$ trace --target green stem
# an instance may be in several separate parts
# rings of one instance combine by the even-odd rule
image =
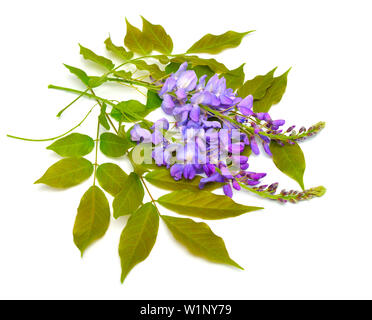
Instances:
[[[108,100],[92,94],[78,90],[70,88],[52,85],[49,85],[48,88],[51,89],[59,90],[77,94],[88,97],[92,99],[99,100],[102,102],[104,102],[112,106],[115,106],[115,104]]]
[[[96,174],[98,163],[97,164],[98,155],[98,151],[99,135],[100,125],[99,116],[98,119],[96,138],[95,153],[94,172],[94,177],[93,186],[95,186],[96,180]]]
[[[157,210],[157,211],[160,216],[160,212],[157,206],[156,201],[152,196],[147,186],[147,185],[144,180],[142,176],[140,176],[140,179],[145,188],[151,199],[151,201],[154,205]]]
[[[62,137],[66,135],[74,130],[80,126],[85,121],[96,105],[94,106],[93,106],[81,122],[80,122],[74,127],[68,131],[58,136],[52,138],[40,139],[32,139],[19,137],[11,135],[7,135],[7,137],[11,138],[25,141],[40,142],[51,141]]]
[[[64,108],[58,112],[57,117],[61,117],[62,113],[66,110],[76,102],[84,95],[82,94],[79,95],[79,96],[70,103]],[[88,93],[86,92],[90,89],[89,88],[85,90],[84,93]]]

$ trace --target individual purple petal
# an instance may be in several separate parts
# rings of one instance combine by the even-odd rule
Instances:
[[[212,76],[209,80],[205,88],[207,91],[211,92],[215,92],[217,86],[219,81],[218,75],[216,74]]]
[[[195,122],[199,122],[200,114],[200,107],[197,105],[193,105],[191,110],[190,113],[190,118]]]
[[[224,182],[224,179],[217,171],[210,176],[206,178],[202,178],[200,181],[199,186],[200,189],[203,189],[205,185],[206,184],[210,182]]]
[[[152,142],[152,135],[150,131],[145,129],[141,128],[139,124],[135,124],[133,128],[130,133],[131,135],[131,139],[132,141],[136,141],[142,143],[148,143]]]
[[[160,130],[168,130],[169,128],[169,123],[167,119],[166,118],[162,118],[158,120],[157,120],[151,128],[153,130],[157,129]]]
[[[256,115],[257,119],[262,120],[264,120],[266,113],[256,113]]]
[[[163,165],[164,163],[164,149],[161,147],[155,147],[152,153],[152,156],[155,161],[155,163],[159,166]]]
[[[159,96],[163,96],[165,93],[173,91],[176,85],[176,80],[173,76],[169,76],[171,77],[168,77],[163,85],[163,86],[159,93]]]
[[[255,180],[249,180],[245,181],[246,184],[250,186],[254,186],[260,183],[259,181]]]
[[[252,151],[254,154],[259,155],[260,153],[257,143],[254,137],[252,136],[250,139],[250,143]]]
[[[155,145],[157,145],[163,142],[164,138],[162,132],[158,130],[155,130],[152,134],[152,143]]]
[[[245,170],[249,168],[249,164],[247,163],[243,164],[240,165],[241,170]]]
[[[285,124],[285,120],[274,120],[273,122],[272,120],[272,125],[277,126],[279,127],[284,125]]]
[[[183,172],[184,168],[184,165],[175,163],[171,168],[170,171],[171,176],[176,180],[178,180],[182,179]]]
[[[206,129],[211,128],[221,128],[221,123],[217,121],[210,121],[202,120],[202,122],[203,124]]]
[[[196,173],[194,166],[192,164],[188,164],[186,165],[185,165],[184,169],[183,174],[185,178],[186,179],[191,180],[195,177]]]
[[[187,94],[185,89],[183,88],[178,88],[176,91],[176,95],[179,100],[183,100],[187,98]]]
[[[221,94],[220,99],[221,104],[231,106],[233,104],[233,100],[226,96],[226,95],[222,95]]]
[[[205,174],[209,177],[210,176],[214,173],[215,173],[216,169],[216,166],[211,164],[206,164],[204,165],[203,166],[203,170]]]
[[[221,96],[225,93],[226,89],[226,79],[223,77],[222,76],[216,84],[215,90],[214,92],[218,98],[219,97]]]
[[[174,109],[173,114],[178,122],[183,125],[187,121],[189,113],[192,107],[191,105],[182,105],[175,108]]]
[[[254,180],[258,180],[263,178],[268,174],[264,173],[260,173],[250,172],[252,173],[248,173],[247,175],[250,179]]]
[[[174,74],[175,79],[178,79],[181,74],[185,72],[188,66],[188,64],[189,63],[185,62],[181,64],[179,68]]]
[[[272,152],[271,151],[268,143],[264,143],[263,146],[266,153],[270,156],[272,156]]]
[[[196,90],[199,90],[204,89],[207,76],[208,75],[204,75],[199,78],[199,82],[196,88]]]
[[[193,104],[203,104],[208,105],[212,102],[213,98],[213,94],[207,91],[201,91],[196,93],[191,97],[190,102]]]
[[[185,89],[187,92],[192,90],[195,88],[197,81],[197,77],[195,71],[191,70],[189,70],[184,72],[180,75],[180,76],[177,81],[177,87]]]
[[[241,191],[241,185],[240,187],[239,183],[235,180],[232,181],[233,188],[239,191],[240,189]]]
[[[233,192],[230,184],[225,184],[223,187],[223,191],[225,195],[231,198],[232,198]]]
[[[224,177],[228,179],[232,179],[233,177],[231,173],[227,167],[223,166],[221,166],[220,169],[221,173]]]
[[[247,116],[253,116],[254,114],[254,112],[250,109],[246,107],[239,107],[240,112],[244,115]]]
[[[237,106],[239,107],[243,107],[247,108],[252,109],[253,105],[253,96],[251,95],[249,95],[241,101]]]
[[[271,139],[270,141],[270,138],[261,134],[259,134],[260,137],[264,142],[269,143],[270,143]]]
[[[267,113],[265,113],[264,116],[264,120],[267,122],[271,122],[272,120],[269,114]]]
[[[212,93],[212,98],[210,104],[212,106],[216,107],[220,105],[220,99],[213,94]]]
[[[166,94],[165,93],[162,104],[161,105],[162,109],[166,114],[171,115],[175,106],[175,104],[172,97],[170,95]]]

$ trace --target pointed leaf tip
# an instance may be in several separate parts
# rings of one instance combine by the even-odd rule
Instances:
[[[199,223],[187,218],[178,218],[170,216],[166,216],[162,215],[161,217],[173,235],[175,239],[188,249],[190,253],[212,262],[230,265],[243,270],[241,266],[231,259],[229,255],[224,242],[222,238],[213,233],[207,224],[203,222]]]
[[[245,36],[254,31],[249,31],[241,33],[233,31],[228,31],[223,34],[219,35],[208,34],[203,37],[188,49],[187,53],[203,53],[216,54],[221,52],[226,49],[238,47]]]

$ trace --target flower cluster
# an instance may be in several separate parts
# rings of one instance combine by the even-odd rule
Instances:
[[[253,96],[249,95],[245,98],[237,97],[233,90],[226,87],[226,79],[216,74],[206,81],[207,75],[198,78],[194,70],[188,70],[186,61],[180,67],[178,71],[170,75],[163,83],[159,95],[162,99],[162,110],[175,119],[174,127],[179,135],[178,139],[167,133],[170,126],[168,120],[163,118],[155,122],[151,130],[143,129],[137,123],[131,131],[131,140],[141,143],[149,143],[153,144],[152,156],[156,164],[170,169],[170,173],[175,180],[183,178],[192,180],[197,175],[205,175],[200,181],[200,189],[208,182],[222,182],[225,195],[232,197],[233,189],[240,190],[242,184],[249,186],[255,186],[260,184],[260,180],[267,174],[248,171],[248,157],[242,154],[252,151],[256,155],[260,154],[259,143],[267,154],[271,157],[270,144],[271,140],[269,136],[283,134],[281,127],[285,124],[285,120],[273,120],[268,113],[253,113]]]

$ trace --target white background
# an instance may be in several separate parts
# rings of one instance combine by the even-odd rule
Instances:
[[[0,11],[1,75],[0,124],[0,298],[195,299],[311,299],[372,298],[372,235],[370,145],[372,51],[371,46],[371,1],[176,1],[36,1],[2,1]],[[280,104],[272,108],[273,118],[286,118],[288,123],[309,126],[321,120],[327,121],[327,127],[320,135],[302,144],[307,161],[305,183],[307,187],[323,185],[329,190],[323,198],[297,204],[282,205],[242,192],[234,196],[235,201],[245,204],[264,206],[266,210],[251,213],[229,220],[208,222],[215,233],[223,237],[232,258],[245,267],[245,272],[209,263],[189,255],[186,250],[175,242],[162,223],[157,242],[149,258],[132,271],[124,285],[120,285],[120,264],[117,251],[118,241],[127,218],[113,219],[105,237],[90,248],[82,260],[72,240],[72,229],[79,200],[92,181],[66,191],[56,191],[32,183],[59,157],[44,149],[49,143],[35,143],[12,140],[5,137],[6,133],[35,138],[54,136],[68,130],[80,121],[91,105],[91,101],[81,101],[59,120],[54,115],[75,96],[46,89],[49,83],[82,88],[61,64],[66,63],[95,71],[93,65],[83,61],[77,48],[79,42],[101,54],[105,52],[103,42],[110,33],[115,43],[121,43],[125,33],[125,16],[134,24],[140,27],[140,13],[154,23],[161,23],[175,40],[175,52],[182,52],[207,32],[218,34],[229,30],[244,31],[253,29],[258,30],[245,38],[239,48],[224,52],[217,58],[233,69],[246,61],[245,71],[248,79],[278,66],[278,74],[291,67],[286,95]],[[251,169],[268,171],[267,183],[278,181],[287,189],[297,187],[295,183],[278,172],[268,158],[262,156],[251,160]],[[134,93],[115,85],[110,89],[96,90],[101,95],[128,99]],[[78,132],[94,135],[96,123],[93,116]],[[151,187],[155,196],[164,192]],[[101,163],[107,160],[100,156]]]

